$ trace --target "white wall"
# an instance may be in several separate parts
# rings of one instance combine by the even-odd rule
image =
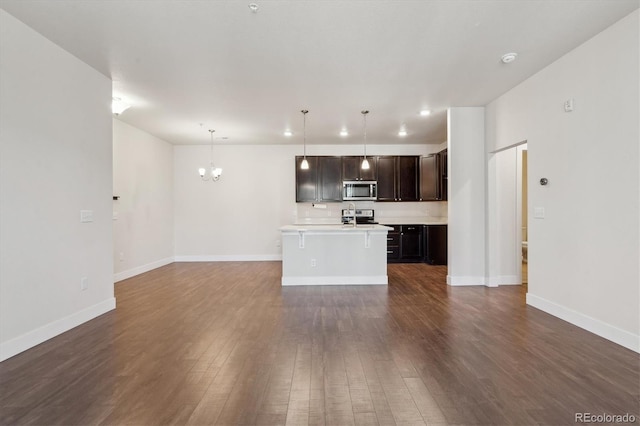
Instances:
[[[302,145],[245,146],[216,145],[214,149],[214,164],[224,169],[220,182],[201,182],[196,169],[209,164],[210,146],[174,146],[175,233],[175,260],[264,260],[281,258],[281,249],[278,244],[281,238],[279,228],[284,225],[293,223],[299,215],[310,209],[309,203],[295,203],[295,175],[294,156],[302,154]],[[368,147],[368,155],[423,155],[440,150],[438,145],[373,145]],[[307,155],[361,155],[363,147],[358,145],[311,145],[307,147]],[[323,215],[338,212],[341,204],[330,204],[328,209],[318,214]],[[431,203],[407,203],[406,209],[411,209],[408,204],[421,204],[426,206]],[[384,203],[376,203],[376,209]]]
[[[486,176],[485,146],[484,142],[485,132],[485,113],[483,107],[454,107],[448,109],[448,225],[448,272],[447,281],[449,285],[482,285],[486,283],[485,210]]]
[[[114,221],[113,226],[113,248],[115,281],[119,281],[172,262],[174,254],[173,157],[173,146],[166,142],[117,119],[113,119],[113,194],[120,196],[119,200],[113,202]]]
[[[524,140],[528,140],[529,194],[529,269],[528,303],[632,349],[640,352],[639,261],[639,146],[640,134],[638,123],[640,114],[639,77],[639,11],[635,12],[577,48],[487,106],[487,152],[493,151]],[[563,112],[564,100],[575,99],[574,112]],[[533,211],[537,206],[545,209],[545,219],[534,219]],[[537,183],[543,176],[550,180],[546,187]]]
[[[55,45],[5,12],[0,11],[0,236],[0,360],[10,357],[115,307],[113,288],[111,198],[112,194],[111,111],[111,80]],[[92,210],[94,219],[92,223],[80,223],[80,210]],[[88,289],[81,292],[81,277],[88,277]]]

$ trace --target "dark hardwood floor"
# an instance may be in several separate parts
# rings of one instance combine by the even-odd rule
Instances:
[[[412,264],[389,264],[389,286],[280,287],[280,262],[175,263],[116,284],[117,309],[10,359],[0,364],[0,424],[135,425],[191,424],[330,425],[446,425],[572,425],[575,413],[614,414],[632,413],[639,422],[640,355],[525,305],[524,287],[454,288],[445,285],[446,267]]]

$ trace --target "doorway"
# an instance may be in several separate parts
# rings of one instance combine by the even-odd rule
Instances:
[[[518,159],[520,167],[518,168],[518,172],[520,179],[520,185],[518,185],[521,194],[519,203],[521,207],[521,260],[521,283],[526,286],[528,283],[528,192],[527,169],[528,154],[527,145],[525,144],[518,148]]]
[[[528,284],[528,244],[529,238],[527,214],[528,209],[527,154],[527,142],[524,141],[491,153],[488,159],[488,213],[487,217],[488,241],[488,285],[492,286]]]

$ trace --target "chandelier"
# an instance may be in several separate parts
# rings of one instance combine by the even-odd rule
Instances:
[[[222,172],[222,168],[215,167],[213,161],[213,134],[216,130],[209,130],[211,136],[210,155],[210,164],[209,168],[202,167],[198,169],[199,175],[203,181],[217,181],[220,179]]]

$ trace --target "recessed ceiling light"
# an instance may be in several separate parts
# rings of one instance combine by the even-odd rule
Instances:
[[[429,110],[421,110],[420,113],[421,116],[429,116],[431,113],[431,111]]]
[[[405,137],[403,136],[407,136],[407,131],[403,129],[398,132],[398,136]]]
[[[346,129],[342,129],[339,134],[340,134],[340,136],[344,137],[348,136],[348,131]]]
[[[285,136],[289,137],[293,135],[292,131],[289,130],[285,130],[284,132],[284,136]]]
[[[117,116],[124,112],[127,109],[131,106],[120,98],[118,97],[113,97],[112,100],[112,113]]]
[[[514,61],[518,55],[517,53],[511,52],[512,53],[507,53],[502,56],[501,58],[501,62],[505,64],[506,64],[510,63]]]
[[[250,3],[248,6],[253,13],[257,13],[258,11],[259,6],[255,3]]]

